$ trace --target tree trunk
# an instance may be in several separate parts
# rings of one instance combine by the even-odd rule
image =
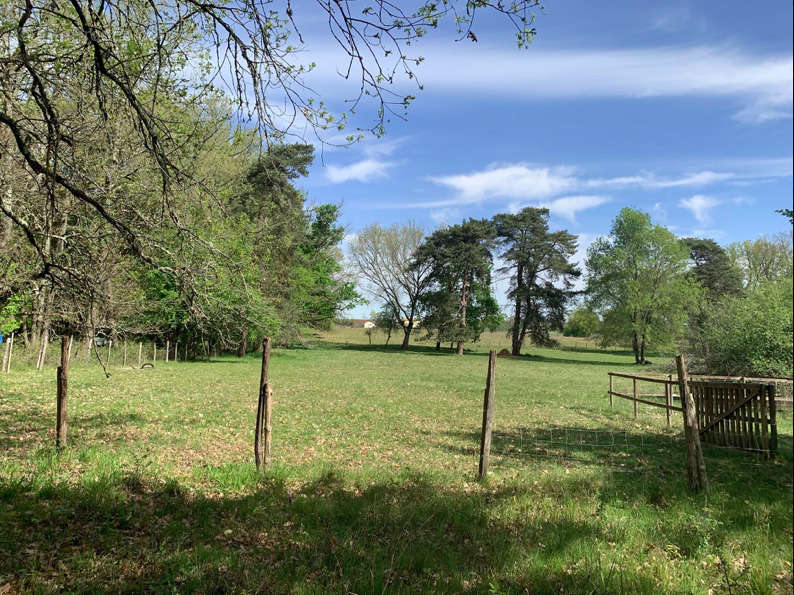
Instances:
[[[520,355],[523,339],[523,334],[520,329],[522,324],[521,309],[523,282],[523,265],[520,261],[517,265],[516,286],[515,306],[512,330],[512,348],[511,353],[514,357]]]
[[[56,447],[58,452],[66,446],[68,421],[67,410],[68,373],[69,357],[71,346],[72,336],[63,336],[61,339],[61,364],[57,369],[57,390],[56,413]]]
[[[466,329],[467,325],[467,319],[466,321],[468,299],[467,286],[467,273],[465,273],[463,278],[461,290],[461,314],[460,325],[461,329]],[[456,351],[457,355],[463,355],[464,347],[465,340],[458,340]]]
[[[4,339],[4,347],[3,354],[2,365],[0,365],[0,373],[6,372],[6,367],[8,359],[10,347],[10,336],[6,336]]]
[[[639,349],[639,344],[637,334],[635,330],[632,339],[632,347],[635,359],[635,364],[640,364]]]
[[[646,363],[645,354],[646,344],[646,340],[644,335],[642,335],[640,343],[640,361],[641,365]]]
[[[440,351],[441,347],[441,343],[440,339],[436,341],[435,351]]]
[[[238,346],[237,355],[238,358],[244,358],[247,351],[247,327],[243,332],[242,338]]]
[[[406,350],[409,344],[410,336],[413,326],[413,322],[409,320],[408,326],[403,326],[404,333],[403,342],[402,340],[401,350]]]

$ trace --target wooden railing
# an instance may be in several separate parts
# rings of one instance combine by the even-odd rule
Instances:
[[[773,457],[777,450],[777,438],[776,417],[777,403],[776,394],[778,385],[789,380],[706,376],[691,376],[688,385],[694,400],[699,432],[705,442],[763,453],[767,457]],[[673,375],[631,374],[609,372],[609,391],[610,407],[615,397],[632,401],[634,418],[638,418],[638,404],[666,409],[667,426],[671,426],[671,411],[682,412],[678,391],[678,377]],[[639,387],[640,383],[659,384],[664,386],[663,393],[642,392]],[[631,379],[632,383],[631,391],[616,390],[615,378]]]

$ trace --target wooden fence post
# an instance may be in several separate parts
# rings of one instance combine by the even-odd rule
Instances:
[[[673,400],[672,397],[672,375],[668,374],[668,380],[669,382],[665,384],[665,388],[666,406],[667,404],[666,413],[666,419],[667,427],[670,427],[671,423],[670,408],[672,405]]]
[[[776,418],[776,400],[777,386],[773,384],[767,387],[768,392],[769,404],[770,428],[770,447],[769,458],[774,459],[777,453],[778,441]]]
[[[613,405],[613,378],[611,374],[609,376],[609,402],[611,408]]]
[[[271,448],[272,424],[272,390],[269,384],[268,377],[269,362],[271,349],[271,337],[265,337],[263,344],[263,349],[259,390],[257,411],[255,423],[255,436],[254,440],[255,460],[257,469],[261,469],[263,458],[265,466],[269,465],[271,458],[270,452]],[[263,457],[262,439],[263,432],[265,440]]]
[[[174,360],[175,362],[178,361],[178,342],[179,341],[175,342],[174,355]]]
[[[157,350],[156,344],[156,340],[154,341],[153,342],[153,364],[156,364]]]
[[[66,446],[67,436],[67,402],[68,374],[69,354],[71,343],[71,336],[63,336],[61,340],[61,364],[57,369],[57,391],[56,414],[56,449],[59,451]]]
[[[487,476],[489,463],[492,438],[492,429],[494,410],[495,382],[495,373],[496,351],[490,349],[486,385],[484,396],[479,465],[479,479],[483,481]]]
[[[127,340],[125,337],[124,341],[123,350],[123,362],[122,366],[126,368],[127,356]]]
[[[138,368],[140,368],[142,364],[142,341],[139,341],[138,359],[137,364]]]
[[[168,363],[169,361],[170,344],[170,340],[167,340],[166,343],[165,358],[165,362]]]
[[[696,406],[689,391],[686,364],[683,355],[676,355],[676,361],[680,394],[682,404],[685,435],[687,447],[687,470],[688,484],[691,490],[698,492],[702,490],[708,490],[705,465],[699,434],[696,410]]]
[[[113,343],[112,339],[109,339],[108,342],[107,364],[108,368],[110,366],[112,351],[112,343]]]
[[[633,415],[635,419],[638,417],[638,407],[637,400],[638,396],[637,387],[637,379],[633,377]]]

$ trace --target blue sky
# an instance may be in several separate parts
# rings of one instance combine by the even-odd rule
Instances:
[[[774,209],[792,206],[792,4],[779,1],[750,6],[745,2],[618,2],[550,1],[536,18],[537,38],[528,50],[517,50],[510,27],[494,18],[481,19],[475,28],[479,42],[455,41],[452,30],[435,31],[412,50],[426,59],[416,71],[424,87],[409,110],[407,122],[393,119],[384,138],[364,141],[347,149],[327,148],[301,185],[313,202],[343,202],[343,221],[351,235],[373,221],[386,225],[411,219],[428,229],[470,217],[485,217],[531,205],[551,208],[551,225],[580,235],[580,258],[592,239],[607,232],[614,216],[624,205],[640,208],[678,234],[711,237],[723,244],[786,230],[790,226]],[[357,90],[337,75],[344,62],[318,21],[304,20],[305,52],[319,66],[309,79],[313,87],[335,107]],[[397,82],[399,92],[412,92],[411,80]],[[358,114],[371,116],[375,105],[362,106]],[[363,307],[353,312],[363,317],[371,308]]]

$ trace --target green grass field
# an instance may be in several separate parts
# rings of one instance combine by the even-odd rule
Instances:
[[[753,454],[705,446],[710,494],[693,496],[687,492],[680,418],[667,430],[663,410],[641,406],[638,420],[632,418],[631,403],[619,400],[611,409],[606,395],[607,371],[634,371],[630,354],[601,351],[575,340],[564,350],[530,348],[523,358],[501,358],[497,361],[494,448],[489,482],[480,485],[476,477],[487,348],[508,346],[503,334],[489,335],[462,358],[420,342],[404,354],[375,333],[372,347],[362,329],[340,329],[300,350],[274,350],[271,366],[274,399],[273,468],[259,475],[253,465],[253,429],[259,369],[259,358],[223,358],[210,362],[158,364],[153,370],[112,369],[108,380],[97,366],[74,365],[71,371],[69,448],[57,458],[54,451],[55,372],[19,367],[0,377],[0,593],[64,591],[332,592],[655,593],[791,593],[792,587],[792,414],[779,414],[780,456],[773,462],[758,461]]]

